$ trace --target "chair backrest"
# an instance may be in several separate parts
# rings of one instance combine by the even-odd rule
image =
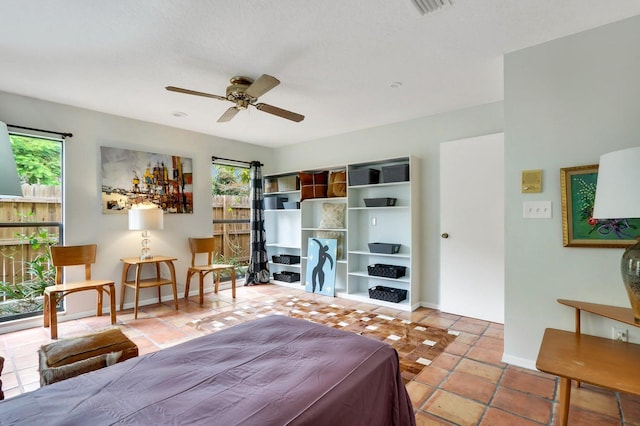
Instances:
[[[89,244],[91,245],[67,246],[54,246],[50,247],[52,263],[56,269],[56,284],[62,284],[63,268],[67,266],[74,266],[85,265],[85,280],[91,280],[91,264],[95,263],[96,258],[97,246],[96,244]]]
[[[196,254],[206,253],[208,258],[207,264],[212,264],[215,247],[215,241],[214,237],[207,237],[203,238],[189,238],[189,245],[192,256],[191,261],[191,266],[196,266]]]

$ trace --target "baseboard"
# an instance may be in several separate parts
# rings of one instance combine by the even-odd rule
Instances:
[[[527,369],[536,371],[537,370],[535,366],[535,360],[528,359],[512,356],[503,352],[502,362],[512,365]]]
[[[440,305],[438,304],[429,303],[423,302],[421,302],[420,301],[419,306],[436,310],[440,310]]]

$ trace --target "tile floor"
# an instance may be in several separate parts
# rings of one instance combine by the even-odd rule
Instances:
[[[503,325],[453,315],[425,308],[409,313],[343,299],[331,299],[336,303],[423,322],[427,324],[458,331],[460,335],[431,365],[406,385],[415,408],[417,425],[558,425],[553,409],[557,404],[558,384],[555,377],[502,363],[503,341]],[[142,354],[177,344],[203,334],[185,323],[210,314],[233,309],[235,304],[242,304],[252,299],[299,293],[303,291],[272,285],[239,287],[235,303],[230,295],[230,290],[221,290],[218,294],[208,293],[201,308],[197,303],[197,296],[188,301],[180,300],[178,312],[169,303],[152,305],[140,308],[138,320],[134,320],[132,309],[118,314],[118,323],[125,334],[137,344]],[[41,327],[0,335],[0,354],[6,359],[3,373],[1,377],[6,398],[37,389],[39,385],[36,351],[40,345],[50,342],[48,330]],[[573,389],[569,421],[570,425],[640,425],[640,398],[619,394],[588,386]],[[108,316],[100,318],[93,317],[59,323],[59,337],[68,337],[108,327]]]

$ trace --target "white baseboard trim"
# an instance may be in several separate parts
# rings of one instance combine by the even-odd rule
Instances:
[[[429,303],[423,302],[421,302],[420,301],[419,306],[436,310],[440,310],[440,305],[438,304]]]
[[[503,352],[502,362],[512,365],[531,370],[537,371],[535,365],[536,361],[534,360],[523,358],[512,356]]]

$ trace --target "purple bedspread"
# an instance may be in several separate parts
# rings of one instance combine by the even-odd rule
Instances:
[[[47,386],[38,390],[17,396],[0,403],[0,425],[19,424],[76,425],[139,424],[143,425],[188,424],[261,426],[274,425],[396,425],[401,426],[416,425],[413,409],[400,374],[397,354],[391,346],[362,336],[297,319],[274,315],[246,323],[169,348],[128,360],[110,367]]]

